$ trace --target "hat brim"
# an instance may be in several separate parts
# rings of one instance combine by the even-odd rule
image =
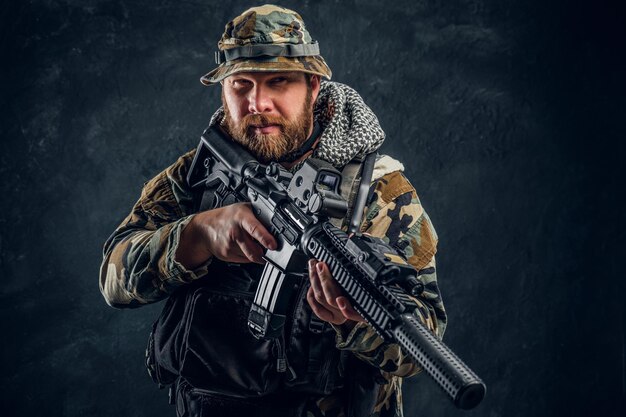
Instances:
[[[298,71],[321,76],[329,80],[331,79],[332,73],[329,67],[321,56],[305,56],[301,57],[274,57],[267,59],[241,59],[225,62],[199,79],[205,85],[211,85],[219,82],[231,75],[241,72],[269,72]]]

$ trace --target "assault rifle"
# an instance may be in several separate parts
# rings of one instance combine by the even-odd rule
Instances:
[[[409,295],[418,296],[423,290],[414,268],[405,261],[403,256],[381,239],[356,233],[350,236],[332,224],[329,218],[343,218],[348,208],[347,203],[340,195],[341,173],[325,161],[309,157],[293,175],[277,163],[261,164],[217,127],[211,127],[203,134],[188,179],[192,187],[210,188],[216,192],[204,193],[204,198],[214,199],[203,206],[211,208],[249,200],[256,216],[275,237],[278,244],[277,250],[267,250],[264,257],[266,264],[249,315],[248,327],[256,338],[278,337],[283,329],[291,299],[294,295],[297,279],[303,275],[309,257],[325,262],[354,308],[375,330],[386,341],[399,344],[408,355],[415,359],[451,398],[457,408],[472,409],[483,399],[486,389],[481,379],[412,314],[416,305]]]

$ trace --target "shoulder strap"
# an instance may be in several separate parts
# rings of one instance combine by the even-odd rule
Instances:
[[[376,152],[372,152],[363,159],[354,159],[344,166],[342,170],[342,177],[341,194],[346,200],[348,204],[348,210],[344,219],[332,219],[331,221],[335,226],[343,229],[347,229],[348,234],[359,231],[364,209],[372,178],[376,156]]]
[[[360,228],[370,186],[376,157],[376,152],[372,152],[366,156],[362,165],[361,174],[359,180],[358,189],[353,185],[353,190],[348,201],[349,207],[352,207],[352,211],[351,216],[346,216],[346,218],[350,217],[350,222],[347,230],[348,234],[358,232]],[[352,195],[354,195],[354,200],[352,199]]]

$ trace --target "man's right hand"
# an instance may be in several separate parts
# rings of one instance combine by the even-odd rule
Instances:
[[[182,231],[175,258],[179,262],[188,270],[192,270],[203,264],[212,257],[228,262],[239,263],[247,263],[252,262],[263,263],[262,256],[265,248],[270,249],[277,249],[277,243],[275,239],[253,214],[249,203],[238,203],[224,207],[197,213]]]

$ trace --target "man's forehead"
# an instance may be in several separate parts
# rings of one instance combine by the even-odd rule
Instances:
[[[281,77],[300,78],[304,79],[306,73],[301,71],[251,71],[249,72],[238,72],[227,77],[226,80],[241,78],[245,78],[259,80],[276,77]]]

